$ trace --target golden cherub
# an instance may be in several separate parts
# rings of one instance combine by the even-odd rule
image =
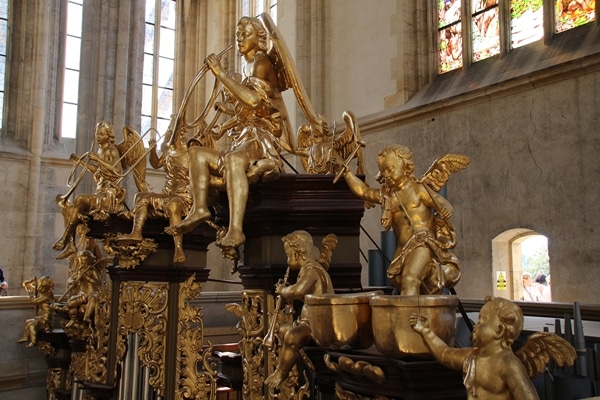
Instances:
[[[397,247],[387,272],[393,286],[399,290],[401,295],[436,294],[441,293],[444,288],[452,288],[460,280],[460,271],[457,257],[449,251],[456,246],[456,237],[454,228],[449,219],[453,212],[453,206],[438,191],[445,185],[451,173],[466,167],[470,160],[466,156],[455,154],[448,154],[437,159],[421,179],[415,178],[411,151],[404,145],[383,148],[379,153],[377,160],[379,171],[376,178],[381,185],[378,189],[369,187],[345,166],[341,173],[354,194],[368,202],[380,204],[382,209],[381,223],[386,230],[393,229],[397,239]]]
[[[420,334],[436,360],[446,367],[463,371],[464,384],[467,390],[468,399],[534,400],[539,398],[531,379],[544,371],[551,358],[560,366],[573,364],[576,357],[575,349],[565,340],[553,333],[535,333],[530,336],[524,346],[515,353],[511,347],[516,338],[520,335],[524,320],[521,308],[516,304],[504,298],[487,296],[479,314],[479,319],[472,332],[473,348],[451,348],[430,329],[428,319],[422,315],[412,314],[410,322],[414,330]]]

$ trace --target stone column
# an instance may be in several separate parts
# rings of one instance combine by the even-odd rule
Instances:
[[[118,142],[122,141],[121,126],[128,125],[140,130],[143,66],[145,0],[111,0],[109,1],[85,1],[83,8],[83,23],[79,87],[76,152],[80,154],[88,151],[94,138],[93,134],[95,124],[103,119],[113,123]],[[90,180],[82,189],[87,193],[95,190]]]

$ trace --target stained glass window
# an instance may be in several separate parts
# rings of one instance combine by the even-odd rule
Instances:
[[[499,9],[498,6],[498,0],[473,0],[472,5],[472,13],[471,17],[472,29],[472,44],[473,48],[472,55],[472,61],[475,62],[491,57],[500,53]]]
[[[462,19],[461,15],[462,5],[462,0],[439,0],[438,7],[438,27],[439,49],[439,55],[440,73],[447,72],[462,67],[463,63],[462,26]]]
[[[511,0],[511,47],[516,48],[542,39],[544,35],[544,23],[543,0]]]
[[[560,32],[586,24],[595,20],[595,0],[555,0],[555,32]]]

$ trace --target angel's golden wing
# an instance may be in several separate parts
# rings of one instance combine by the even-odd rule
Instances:
[[[140,135],[135,129],[129,126],[124,126],[123,131],[124,141],[116,145],[119,151],[124,172],[129,168],[133,169],[134,181],[139,192],[147,192],[151,190],[146,180],[146,153],[144,145]]]
[[[470,159],[466,156],[458,154],[447,154],[435,160],[424,176],[417,181],[421,183],[426,183],[432,187],[435,191],[439,191],[446,183],[451,173],[464,169],[470,163]]]
[[[350,111],[344,111],[342,115],[346,126],[345,130],[334,138],[334,147],[343,159],[348,163],[350,157],[357,158],[357,167],[356,174],[364,174],[364,164],[362,150],[362,142],[358,125],[355,115]]]
[[[555,333],[539,332],[529,336],[525,345],[515,353],[525,367],[530,378],[533,378],[543,372],[550,360],[554,360],[559,367],[568,366],[572,366],[576,358],[576,351],[570,343]]]
[[[338,244],[338,240],[336,234],[329,234],[323,238],[321,245],[321,254],[319,259],[319,263],[326,269],[328,269],[331,261],[332,252]]]
[[[237,316],[241,318],[243,315],[243,310],[242,306],[236,303],[229,303],[225,305],[225,307],[226,311],[230,312]]]

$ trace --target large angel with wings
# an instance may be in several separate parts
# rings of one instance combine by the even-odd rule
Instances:
[[[457,257],[449,251],[456,245],[454,228],[449,220],[453,212],[453,207],[438,191],[446,182],[450,174],[466,167],[470,161],[465,155],[449,154],[437,159],[423,177],[416,179],[414,175],[414,165],[411,151],[404,145],[383,148],[378,155],[377,162],[379,171],[376,180],[381,184],[380,188],[371,188],[346,167],[341,173],[354,194],[368,202],[380,204],[382,210],[381,223],[386,230],[393,229],[397,240],[397,247],[386,274],[394,286],[399,290],[401,295],[438,294],[445,288],[452,288],[460,280],[460,271]]]
[[[488,296],[479,313],[479,319],[472,332],[473,348],[451,348],[430,329],[429,322],[425,315],[412,314],[410,321],[412,328],[419,333],[435,358],[446,367],[463,371],[463,381],[466,388],[468,399],[531,400],[540,399],[530,379],[542,373],[552,358],[559,367],[573,365],[576,357],[575,348],[564,339],[553,333],[540,332],[530,335],[525,345],[514,353],[511,346],[522,330],[524,318],[520,306],[506,299]]]
[[[57,196],[56,201],[62,210],[65,226],[63,236],[54,243],[53,249],[61,252],[57,258],[62,259],[74,254],[77,250],[74,241],[74,237],[78,224],[86,223],[89,217],[102,221],[108,219],[111,214],[126,215],[125,200],[126,190],[121,184],[125,175],[123,171],[129,168],[128,172],[132,171],[138,191],[149,191],[148,185],[145,180],[145,171],[146,167],[144,146],[140,136],[133,128],[127,126],[123,128],[124,141],[115,145],[115,135],[113,127],[109,122],[101,121],[95,126],[95,138],[93,146],[97,146],[97,152],[89,151],[80,157],[72,153],[70,159],[75,163],[73,173],[78,167],[82,167],[81,173],[74,182],[69,182],[70,189],[67,194]],[[86,172],[92,173],[96,184],[96,191],[92,194],[80,194],[76,196],[73,203],[68,202],[72,192],[77,186]]]

